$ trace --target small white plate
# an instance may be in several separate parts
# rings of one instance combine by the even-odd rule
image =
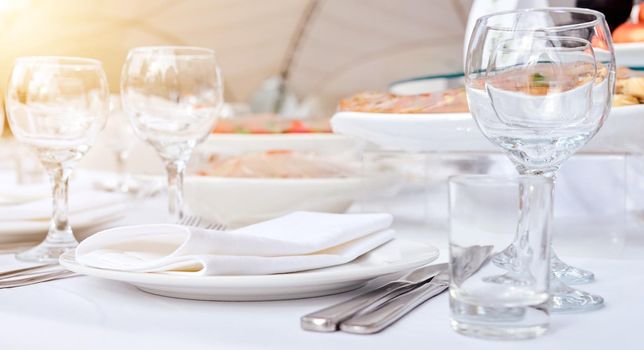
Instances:
[[[49,227],[49,220],[31,220],[29,221],[4,221],[0,222],[0,245],[6,245],[37,243],[44,239]],[[90,210],[83,211],[76,213],[71,213],[69,218],[70,224],[75,233],[86,231],[99,226],[122,218],[130,207],[128,203],[120,203]]]
[[[108,270],[89,267],[78,264],[75,260],[73,252],[69,252],[60,257],[60,263],[69,270],[90,276],[129,283],[146,292],[170,297],[203,300],[238,301],[283,300],[321,296],[343,292],[358,288],[373,278],[418,267],[434,261],[439,256],[439,251],[436,247],[411,241],[396,239],[370,252],[347,264],[326,268],[294,273],[267,275],[235,276],[196,276],[184,273],[139,273]]]
[[[470,113],[403,114],[351,112],[340,112],[335,114],[331,122],[334,132],[356,137],[374,144],[385,150],[420,152],[499,152],[500,148],[487,140],[480,131]],[[644,105],[614,107],[601,130],[579,153],[615,152],[619,153],[640,152],[644,147],[644,140],[641,136],[641,132],[644,128]]]

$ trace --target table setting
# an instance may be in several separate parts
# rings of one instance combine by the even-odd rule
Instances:
[[[22,56],[15,59],[7,84],[4,107],[10,134],[3,158],[22,160],[0,165],[0,310],[0,348],[302,349],[347,349],[433,346],[482,349],[603,348],[609,344],[626,350],[640,347],[635,327],[644,307],[640,297],[644,291],[644,220],[637,190],[641,175],[637,128],[642,108],[636,86],[641,77],[634,65],[619,67],[622,50],[611,40],[615,24],[596,8],[549,7],[546,0],[509,5],[480,0],[473,5],[465,41],[462,87],[430,92],[361,92],[333,101],[337,108],[330,118],[279,114],[289,102],[288,86],[278,84],[275,113],[259,112],[228,100],[224,62],[212,48],[183,44],[129,47],[117,80],[100,59],[66,56]],[[128,165],[153,156],[155,169],[131,174]],[[267,81],[256,97],[265,104],[270,92]],[[114,161],[109,172],[92,165],[105,163]],[[317,11],[313,5],[304,23]]]

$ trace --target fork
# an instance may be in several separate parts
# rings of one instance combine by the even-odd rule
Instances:
[[[18,287],[61,279],[77,276],[80,275],[76,273],[62,268],[46,273],[42,273],[33,275],[29,275],[18,278],[6,278],[0,281],[0,289]]]
[[[45,274],[52,271],[46,271],[49,270],[59,270],[63,269],[61,265],[55,264],[46,264],[44,265],[40,265],[1,272],[0,275],[0,281],[15,278],[21,276],[27,276],[37,274]]]
[[[226,226],[220,223],[212,223],[202,219],[203,218],[193,215],[186,215],[180,220],[178,224],[185,226],[197,227],[205,229],[220,230],[226,230]]]

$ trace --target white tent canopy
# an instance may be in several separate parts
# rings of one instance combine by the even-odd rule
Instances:
[[[3,52],[0,70],[0,81],[5,83],[14,57],[25,55],[78,55],[98,58],[103,61],[113,90],[117,91],[121,67],[128,49],[136,46],[170,44],[203,46],[215,49],[224,72],[228,101],[246,101],[265,79],[278,74],[288,55],[290,45],[314,0],[59,0],[0,0],[0,22],[3,27]],[[299,43],[292,62],[289,83],[298,97],[317,96],[331,104],[342,96],[366,89],[386,89],[389,82],[419,75],[460,71],[463,35],[471,0],[319,0]]]

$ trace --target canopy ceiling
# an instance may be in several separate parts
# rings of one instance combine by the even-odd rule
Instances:
[[[0,0],[0,16],[2,51],[0,62],[0,80],[3,87],[15,56],[43,54],[52,55],[78,55],[98,58],[103,61],[113,90],[117,92],[121,65],[129,48],[146,45],[174,44],[210,47],[216,50],[225,77],[228,101],[246,101],[265,78],[278,74],[287,57],[290,45],[313,0],[24,0]],[[463,33],[471,0],[320,0],[302,36],[292,63],[289,83],[299,97],[315,95],[329,101],[365,89],[385,89],[391,81],[419,75],[460,71]]]

